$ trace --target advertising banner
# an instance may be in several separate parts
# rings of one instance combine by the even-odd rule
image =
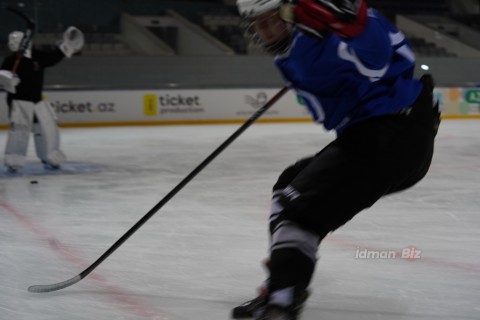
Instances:
[[[439,100],[443,115],[446,117],[457,118],[480,118],[480,88],[440,88],[435,90],[435,98]]]
[[[57,115],[60,126],[89,126],[171,124],[222,123],[242,122],[251,116],[256,110],[264,105],[279,89],[171,89],[153,90],[69,91],[44,91],[44,99],[49,101]],[[440,102],[444,117],[480,118],[480,88],[437,88],[434,95]],[[258,120],[266,122],[295,121],[311,121],[308,113],[300,101],[291,90]],[[4,92],[0,92],[0,126],[5,127],[8,123],[8,115]]]
[[[60,124],[65,126],[74,125],[146,124],[193,123],[240,122],[250,117],[272,97],[277,93],[279,89],[219,89],[181,90],[168,90],[96,91],[45,91],[43,98],[50,102],[57,115]],[[279,102],[263,115],[262,120],[293,121],[306,121],[310,118],[305,108],[299,104],[295,95],[290,91]],[[6,106],[1,106],[2,111],[1,124],[7,124]],[[4,97],[0,95],[0,106],[5,104]]]

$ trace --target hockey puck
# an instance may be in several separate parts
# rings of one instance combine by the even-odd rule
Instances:
[[[31,179],[30,184],[38,184],[38,181],[36,180],[32,180]]]

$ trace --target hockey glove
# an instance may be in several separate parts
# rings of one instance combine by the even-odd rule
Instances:
[[[294,24],[300,29],[314,35],[321,37],[331,32],[345,38],[355,37],[362,32],[367,22],[367,5],[365,0],[287,0],[281,10],[281,16],[286,21]]]
[[[84,45],[84,36],[83,32],[74,26],[69,26],[63,34],[62,42],[58,45],[60,49],[68,59],[71,57],[82,49]]]

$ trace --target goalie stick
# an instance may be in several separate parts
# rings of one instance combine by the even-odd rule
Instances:
[[[8,7],[8,10],[14,13],[24,20],[27,24],[27,28],[24,33],[24,35],[19,45],[19,48],[17,52],[17,56],[14,64],[11,71],[15,74],[18,68],[20,61],[23,57],[28,48],[31,41],[33,37],[33,34],[35,29],[35,25],[34,21],[22,12],[12,7]]]
[[[189,182],[238,137],[287,92],[289,88],[286,85],[259,109],[241,126],[191,172],[161,200],[122,236],[104,253],[92,264],[79,274],[72,278],[62,282],[46,285],[35,285],[28,287],[28,292],[40,293],[56,291],[70,286],[78,282],[84,278],[90,273],[116,250],[161,208],[172,198]]]

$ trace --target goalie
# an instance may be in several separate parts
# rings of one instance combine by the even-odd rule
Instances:
[[[50,104],[42,99],[42,95],[44,79],[44,69],[55,65],[65,58],[69,58],[82,49],[84,42],[83,33],[75,27],[69,27],[63,34],[63,38],[58,46],[54,50],[48,51],[32,49],[31,41],[21,50],[22,41],[25,35],[20,31],[14,31],[9,34],[8,48],[13,52],[3,60],[0,72],[0,85],[7,93],[8,112],[10,125],[5,152],[4,162],[9,172],[14,173],[21,169],[25,164],[30,132],[33,132],[36,152],[37,155],[47,169],[58,169],[66,159],[65,155],[60,149],[60,139],[56,116]]]

